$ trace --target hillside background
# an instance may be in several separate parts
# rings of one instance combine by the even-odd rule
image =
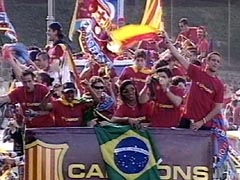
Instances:
[[[172,0],[172,6],[170,0],[162,0],[164,8],[164,13],[163,18],[165,22],[166,30],[172,35],[173,39],[179,31],[178,26],[178,20],[182,17],[186,17],[189,19],[191,26],[196,26],[203,25],[207,27],[209,36],[207,37],[214,41],[214,47],[220,51],[224,55],[225,63],[225,67],[237,70],[240,65],[239,56],[240,58],[240,51],[238,50],[240,43],[240,38],[239,34],[240,30],[240,0],[230,0],[231,4],[231,8],[229,12],[229,0]],[[16,30],[20,41],[29,46],[33,44],[44,48],[46,41],[46,34],[47,0],[6,0],[5,3],[8,15]],[[62,23],[66,35],[68,32],[75,3],[75,0],[55,0],[55,19]],[[140,23],[143,13],[146,0],[125,0],[125,16],[127,20],[127,23]],[[76,41],[72,45],[77,52],[78,48]]]

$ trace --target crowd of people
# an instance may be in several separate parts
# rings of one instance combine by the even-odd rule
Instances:
[[[87,56],[88,62],[82,71],[77,75],[67,61],[67,57],[71,55],[71,50],[64,41],[61,24],[57,22],[50,24],[47,33],[52,44],[45,48],[33,47],[28,48],[29,59],[25,63],[21,63],[16,57],[16,51],[12,46],[4,45],[2,49],[2,56],[1,60],[9,63],[13,70],[15,78],[8,92],[2,93],[0,97],[0,105],[5,108],[3,117],[9,119],[8,126],[4,131],[4,142],[14,140],[14,150],[19,156],[23,156],[23,148],[22,135],[25,128],[64,127],[81,127],[85,126],[92,127],[99,125],[113,124],[130,125],[137,128],[146,127],[173,128],[186,128],[194,130],[208,130],[217,127],[224,131],[228,129],[238,129],[240,124],[240,106],[238,97],[234,96],[229,85],[223,82],[219,76],[219,69],[223,61],[221,54],[213,50],[207,38],[206,28],[202,26],[192,28],[185,17],[179,21],[179,27],[181,31],[174,42],[166,32],[162,32],[159,39],[140,43],[134,50],[132,66],[125,67],[119,77],[114,66],[98,64],[91,56]],[[0,162],[17,163],[6,158],[1,158]],[[150,52],[154,52],[157,58],[151,59]]]

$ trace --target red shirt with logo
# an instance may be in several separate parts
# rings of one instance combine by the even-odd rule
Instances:
[[[84,113],[88,108],[84,103],[74,104],[74,106],[72,107],[68,105],[64,105],[61,101],[62,100],[57,100],[52,102],[53,107],[53,111],[52,111],[55,121],[55,126],[58,127],[79,127],[84,125],[84,122],[83,117]]]
[[[205,117],[206,115],[212,111],[215,106],[215,103],[223,103],[224,87],[222,81],[215,76],[212,76],[206,73],[202,68],[192,64],[190,64],[190,65],[187,72],[192,82],[187,102],[186,113],[185,111],[184,117],[188,119],[192,119],[196,121],[198,121]],[[222,118],[222,116],[220,113],[215,116],[215,118]],[[211,127],[212,125],[211,121],[209,121],[206,125],[206,126]]]
[[[136,87],[139,93],[141,91],[145,84],[147,76],[151,74],[153,72],[150,69],[146,68],[140,69],[142,70],[138,70],[133,66],[128,66],[130,67],[126,67],[123,71],[120,77],[118,78],[122,81],[126,80],[130,80],[134,81]]]
[[[156,127],[168,128],[172,127],[176,127],[178,126],[183,113],[183,110],[181,105],[178,107],[176,107],[168,97],[166,93],[166,92],[163,91],[160,85],[157,85],[156,90],[156,96],[155,98],[153,112],[151,118],[151,126]],[[175,95],[180,97],[183,98],[184,94],[184,89],[176,87],[177,86],[171,86],[170,88],[170,92],[171,92]]]
[[[43,85],[39,84],[35,84],[34,87],[34,91],[32,92],[27,92],[26,87],[22,86],[15,89],[9,94],[10,99],[12,103],[20,103],[23,113],[23,115],[27,116],[26,115],[26,110],[30,110],[29,109],[37,112],[42,110],[39,107],[39,105],[45,96],[49,91],[47,87]],[[48,112],[47,115],[43,115],[41,116],[35,117],[26,121],[26,125],[28,128],[32,128],[49,127],[53,126],[53,120],[50,114]]]

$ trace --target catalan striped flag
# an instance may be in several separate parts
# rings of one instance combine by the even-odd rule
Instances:
[[[155,28],[162,30],[164,29],[164,22],[162,20],[162,13],[163,15],[161,0],[147,0],[144,13],[141,24],[144,25],[148,25]]]

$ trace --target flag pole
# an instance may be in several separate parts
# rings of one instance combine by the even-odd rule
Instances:
[[[48,30],[48,26],[53,22],[54,22],[55,18],[54,19],[55,13],[55,0],[48,0],[48,15],[46,19],[47,23],[47,28]],[[47,37],[47,45],[49,43],[48,36]]]

